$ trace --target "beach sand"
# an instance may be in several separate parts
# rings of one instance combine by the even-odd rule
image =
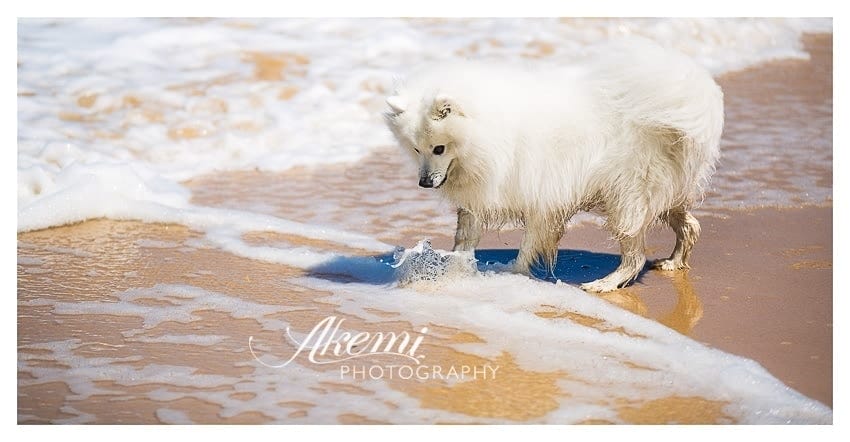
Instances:
[[[77,224],[18,234],[18,358],[42,371],[18,370],[18,423],[72,422],[127,423],[175,422],[169,416],[184,416],[196,423],[264,423],[282,419],[231,404],[250,404],[257,394],[238,390],[237,386],[211,384],[203,390],[228,398],[228,406],[189,395],[176,399],[153,394],[165,386],[173,391],[192,390],[176,381],[127,379],[85,381],[85,372],[77,365],[101,358],[122,358],[119,363],[139,369],[150,363],[190,367],[195,375],[243,376],[253,371],[245,337],[280,341],[252,318],[213,309],[196,311],[194,321],[162,321],[148,328],[143,313],[109,314],[109,309],[82,314],[60,313],[91,301],[118,302],[118,292],[164,284],[184,284],[227,295],[252,305],[287,305],[290,311],[275,314],[306,334],[320,319],[337,314],[362,330],[403,331],[412,328],[393,311],[374,311],[386,320],[370,322],[315,299],[320,296],[290,281],[304,270],[240,257],[208,246],[200,234],[182,226],[111,220],[92,220]],[[783,208],[720,209],[710,207],[711,198],[724,198],[723,165],[719,166],[717,190],[708,192],[705,207],[698,212],[703,234],[692,256],[692,270],[681,272],[645,271],[633,286],[600,297],[623,308],[652,319],[709,346],[755,360],[789,386],[814,399],[832,406],[832,211],[829,201]],[[236,208],[258,208],[300,222],[319,222],[326,214],[320,207],[338,207],[327,223],[373,235],[386,242],[411,247],[421,238],[431,237],[435,248],[450,249],[452,230],[445,227],[454,210],[438,201],[430,209],[386,216],[382,203],[363,201],[364,194],[409,181],[409,201],[428,201],[436,195],[416,188],[415,175],[397,152],[388,147],[359,165],[298,169],[282,174],[247,172],[217,174],[187,182],[196,204]],[[558,408],[558,399],[570,395],[557,384],[570,373],[526,371],[507,352],[490,360],[455,350],[450,344],[481,339],[466,331],[433,325],[440,335],[426,344],[431,363],[497,363],[503,370],[494,382],[457,384],[390,381],[390,387],[416,399],[421,407],[452,411],[475,419],[494,418],[523,423]],[[832,36],[807,36],[806,43],[813,61],[780,61],[724,76],[719,80],[727,97],[727,126],[735,136],[736,118],[755,124],[771,115],[750,115],[730,98],[741,94],[768,99],[778,89],[804,100],[832,100]],[[601,228],[589,223],[572,224],[561,243],[560,263],[570,284],[588,281],[616,267],[618,247]],[[636,402],[622,400],[616,410],[618,418],[629,423],[733,423],[723,412],[723,403],[697,397],[670,397]],[[356,256],[367,252],[298,236],[255,232],[245,236],[252,244],[302,245]],[[480,249],[516,251],[522,232],[487,233]],[[564,317],[613,334],[600,318],[580,317],[542,304],[536,314],[546,319]],[[284,422],[307,423],[315,403],[283,400],[278,406],[286,412]],[[659,227],[649,239],[648,254],[651,259],[666,257],[673,245],[672,233]],[[375,391],[353,382],[324,383],[321,389],[373,396]],[[38,344],[75,340],[64,360]],[[777,187],[792,186],[779,171],[751,176]],[[375,423],[353,410],[335,417],[339,423]],[[832,182],[832,169],[813,168],[811,174],[824,185]],[[194,345],[169,337],[182,335],[207,336],[206,344]],[[151,297],[134,301],[139,305],[162,306],[170,301]]]

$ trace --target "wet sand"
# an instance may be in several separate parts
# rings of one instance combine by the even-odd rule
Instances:
[[[200,234],[181,226],[95,219],[76,225],[18,234],[18,360],[46,370],[39,375],[26,368],[18,372],[18,423],[91,421],[105,423],[149,423],[174,422],[158,410],[176,410],[198,423],[311,422],[312,403],[282,400],[274,414],[251,411],[234,412],[234,407],[204,397],[226,397],[228,401],[251,403],[257,394],[238,390],[237,385],[212,385],[200,389],[180,386],[178,380],[154,382],[98,379],[86,383],[75,365],[96,358],[122,358],[116,364],[139,369],[151,363],[190,367],[198,374],[215,374],[243,380],[254,372],[245,337],[277,339],[257,321],[217,309],[199,309],[193,322],[166,321],[146,329],[141,316],[55,313],[56,304],[76,305],[90,300],[118,302],[117,292],[160,284],[188,284],[258,305],[286,305],[294,310],[262,318],[286,320],[304,333],[328,314],[341,315],[363,330],[409,330],[412,325],[395,319],[396,312],[376,312],[387,319],[376,325],[316,300],[320,293],[310,292],[290,280],[302,270],[243,258],[206,246]],[[832,406],[832,210],[830,201],[791,203],[798,207],[736,210],[712,208],[711,198],[729,197],[710,192],[698,216],[704,229],[688,272],[645,271],[634,286],[601,297],[626,309],[655,320],[710,346],[756,360],[782,381],[806,395]],[[450,248],[453,208],[414,186],[409,166],[389,148],[355,168],[343,166],[297,170],[284,174],[250,172],[219,174],[190,181],[195,204],[240,208],[271,213],[302,222],[320,222],[325,216],[324,206],[343,208],[328,223],[409,247],[423,237],[432,237],[435,247]],[[456,350],[450,344],[478,340],[474,334],[433,323],[440,336],[427,344],[429,357],[446,364],[496,362],[505,369],[497,382],[484,385],[395,382],[390,387],[416,399],[420,406],[462,413],[475,423],[478,417],[520,422],[540,417],[557,407],[557,400],[571,394],[557,385],[570,374],[533,372],[522,369],[508,353],[488,361]],[[822,100],[831,95],[831,37],[808,37],[814,60],[778,62],[721,78],[726,95],[770,96],[777,84],[789,86],[805,99]],[[560,272],[570,284],[589,280],[617,266],[617,245],[596,225],[571,225],[561,244]],[[732,423],[719,403],[696,397],[670,397],[639,402],[621,401],[616,416],[630,423]],[[386,213],[385,201],[364,201],[364,196],[409,180],[404,202],[418,203],[424,210]],[[255,232],[245,237],[253,243],[303,245],[350,254],[367,253],[298,237]],[[518,247],[521,231],[486,234],[481,246],[486,256],[509,256]],[[649,239],[649,258],[665,258],[672,246],[672,234],[659,227]],[[584,325],[605,329],[604,318],[576,317],[541,304],[536,314],[544,318],[568,317]],[[742,136],[733,119],[756,118],[733,101],[727,105],[732,146]],[[779,174],[750,169],[751,178],[779,188],[798,185]],[[376,392],[352,383],[329,383],[320,387],[327,391],[344,390],[368,397]],[[38,345],[70,339],[68,360]],[[171,335],[212,336],[208,343],[167,342]],[[832,181],[832,170],[812,166],[810,172],[823,186]],[[373,423],[354,411],[334,417],[339,423]],[[162,388],[185,393],[182,398],[169,400],[153,394]],[[148,298],[133,301],[139,305],[160,306],[168,300]],[[720,166],[717,189],[726,189],[730,179]]]
[[[242,258],[192,242],[199,236],[181,226],[100,220],[19,235],[18,353],[36,366],[69,371],[68,379],[42,382],[26,370],[19,372],[19,419],[21,423],[58,422],[82,412],[96,417],[95,423],[158,423],[157,409],[181,410],[195,423],[260,423],[281,420],[255,411],[222,417],[222,405],[189,395],[222,391],[230,397],[251,399],[254,393],[242,393],[233,386],[221,385],[202,389],[179,387],[180,380],[144,382],[93,380],[92,395],[73,393],[67,382],[80,383],[80,373],[71,376],[72,363],[38,347],[39,343],[76,339],[71,355],[83,358],[128,358],[127,364],[139,369],[150,363],[192,367],[198,373],[250,378],[254,370],[245,346],[247,335],[269,342],[279,339],[251,318],[240,319],[211,307],[200,308],[192,322],[167,321],[147,330],[132,314],[56,314],[49,303],[114,302],[119,291],[159,284],[188,284],[258,304],[283,305],[296,310],[265,317],[285,319],[305,334],[321,319],[334,314],[363,330],[405,331],[413,328],[411,324],[393,319],[397,313],[380,311],[386,322],[375,323],[338,311],[335,306],[315,300],[322,294],[309,291],[287,281],[302,270]],[[646,271],[634,286],[601,296],[616,305],[655,320],[708,345],[756,360],[789,386],[827,404],[832,404],[831,249],[831,208],[808,208],[787,210],[768,209],[728,213],[728,218],[704,217],[703,236],[689,272]],[[457,351],[449,345],[479,339],[466,331],[443,327],[437,321],[430,326],[441,333],[442,339],[429,339],[426,348],[431,363],[480,365],[490,363],[502,366],[498,381],[452,385],[396,381],[391,386],[420,400],[421,406],[463,413],[474,423],[476,417],[499,418],[518,422],[542,416],[557,407],[557,399],[570,393],[559,388],[557,382],[570,374],[523,371],[508,353],[491,361]],[[616,250],[603,231],[590,225],[571,229],[563,242],[560,260],[569,283],[588,280],[617,266]],[[699,398],[669,398],[621,405],[618,417],[631,423],[733,423],[722,411],[722,404]],[[624,333],[606,327],[604,319],[582,316],[540,305],[536,315],[554,320],[564,317],[607,332]],[[659,229],[649,242],[652,257],[663,256],[671,245],[672,235]],[[509,247],[520,239],[516,232],[487,236],[481,249]],[[315,403],[282,404],[288,411],[286,422],[310,422],[307,412]],[[167,336],[215,336],[215,344],[168,343]],[[152,400],[150,395],[160,387],[188,394],[179,400]],[[321,388],[362,389],[364,395],[376,394],[356,382],[339,382]],[[337,417],[340,423],[366,422],[354,412]],[[137,303],[154,306],[169,302],[151,297]],[[451,245],[449,237],[434,237],[435,247]],[[278,352],[291,355],[296,349],[293,345]],[[509,401],[487,400],[493,397],[513,398]]]
[[[235,317],[212,306],[200,307],[191,322],[168,321],[146,329],[141,319],[129,314],[56,314],[56,303],[117,302],[116,294],[128,289],[165,284],[186,284],[238,298],[240,302],[287,306],[294,311],[268,315],[264,319],[283,318],[305,334],[320,320],[331,315],[345,317],[356,329],[400,332],[414,327],[395,318],[395,312],[375,311],[387,320],[377,323],[337,311],[336,306],[315,300],[321,295],[286,281],[302,271],[238,257],[197,244],[198,235],[181,226],[100,220],[19,235],[18,354],[35,367],[58,370],[60,381],[19,370],[19,415],[21,423],[60,422],[80,414],[95,416],[94,423],[159,423],[158,409],[178,410],[197,423],[258,423],[280,421],[280,417],[247,411],[229,416],[220,404],[195,397],[218,392],[236,400],[253,398],[256,393],[240,392],[234,384],[201,388],[180,387],[181,380],[107,380],[76,371],[96,362],[92,358],[114,358],[138,370],[151,363],[190,367],[195,373],[251,379],[254,364],[246,353],[247,335],[268,343],[278,340],[277,334],[261,328],[255,319]],[[755,258],[747,253],[733,254],[722,266],[708,266],[712,259],[695,258],[695,267],[713,269],[669,275],[648,271],[634,287],[603,296],[608,300],[724,350],[776,364],[767,368],[794,387],[819,399],[831,358],[829,343],[830,328],[821,323],[830,316],[829,301],[815,309],[811,297],[784,290],[789,302],[768,293],[761,299],[743,294],[754,280],[744,273],[734,282],[723,274]],[[442,338],[429,340],[425,346],[431,364],[500,365],[500,376],[495,380],[457,384],[393,380],[390,386],[419,400],[422,406],[469,415],[468,423],[480,418],[496,418],[519,422],[537,418],[557,408],[557,399],[571,393],[558,387],[558,380],[569,379],[568,372],[540,373],[521,369],[508,353],[491,360],[457,351],[450,344],[479,340],[467,331],[448,328],[436,321],[430,325]],[[671,397],[640,402],[622,401],[618,418],[631,423],[734,423],[722,410],[723,404],[696,397]],[[782,253],[789,244],[774,237],[752,249],[772,255],[780,273],[800,274],[799,286],[818,283],[829,268],[792,269],[797,262],[812,262],[796,254],[818,238],[790,244],[792,252]],[[607,327],[603,318],[583,316],[540,305],[536,315],[553,320],[564,317],[605,332],[624,333]],[[280,405],[288,412],[285,422],[310,422],[308,412],[315,404],[298,402]],[[722,235],[709,234],[701,244],[706,258],[729,248]],[[593,240],[593,229],[579,228],[569,233],[592,249],[607,241],[601,233]],[[42,342],[75,341],[65,358],[37,346]],[[734,232],[736,218],[706,222],[707,232]],[[320,387],[376,394],[358,382],[341,382]],[[168,342],[168,336],[216,337],[214,344]],[[787,227],[780,211],[756,212],[774,227]],[[579,264],[615,265],[615,257],[601,252]],[[160,388],[186,395],[177,400],[154,400],[154,393]],[[369,423],[353,411],[338,416],[339,423]],[[151,297],[138,301],[138,305],[160,306],[171,301]],[[810,373],[821,382],[793,384]],[[803,358],[809,363],[807,372],[793,370]],[[827,251],[818,249],[805,258],[820,259]],[[80,387],[81,379],[92,376],[90,387]],[[775,244],[774,253],[766,252],[765,243]],[[447,242],[449,238],[435,238],[435,246]],[[291,355],[294,345],[277,351]],[[783,320],[779,315],[796,315],[796,320]],[[715,281],[729,285],[718,292]],[[566,273],[581,278],[581,271]]]

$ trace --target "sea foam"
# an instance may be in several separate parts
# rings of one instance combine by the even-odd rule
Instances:
[[[392,89],[394,78],[416,64],[461,57],[531,60],[541,65],[567,63],[593,42],[637,34],[688,53],[717,74],[778,58],[808,58],[800,39],[803,32],[832,32],[830,19],[495,19],[418,21],[389,19],[175,20],[138,19],[23,19],[18,21],[18,232],[39,229],[100,217],[162,221],[170,217],[160,208],[185,208],[190,195],[181,182],[208,173],[226,170],[282,171],[294,167],[358,161],[376,149],[393,143],[381,119],[386,92]]]

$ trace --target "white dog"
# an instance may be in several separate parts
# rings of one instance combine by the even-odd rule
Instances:
[[[606,225],[620,242],[622,259],[618,268],[606,277],[581,285],[584,290],[602,292],[614,290],[633,281],[645,265],[645,233],[658,219],[668,224],[676,233],[676,244],[671,256],[655,264],[664,270],[687,269],[689,254],[700,233],[699,223],[688,211],[700,197],[719,157],[719,145],[723,124],[723,94],[708,72],[687,57],[641,39],[605,44],[590,57],[563,68],[539,70],[475,62],[437,63],[407,78],[387,100],[391,110],[386,116],[390,128],[402,146],[419,164],[419,186],[439,189],[459,208],[454,250],[474,250],[484,228],[499,228],[510,222],[526,227],[515,269],[527,275],[535,261],[554,267],[558,244],[568,220],[578,211],[591,211],[607,216]]]

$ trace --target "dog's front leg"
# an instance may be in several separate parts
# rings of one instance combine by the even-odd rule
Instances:
[[[543,264],[551,275],[554,269],[556,262],[559,242],[564,232],[564,226],[563,222],[552,225],[544,219],[531,218],[527,221],[525,234],[522,239],[519,252],[514,267],[515,272],[531,276],[531,267],[538,263]]]
[[[473,251],[477,247],[481,237],[483,228],[480,221],[476,218],[474,214],[463,208],[458,208],[457,213],[457,227],[453,251]]]

